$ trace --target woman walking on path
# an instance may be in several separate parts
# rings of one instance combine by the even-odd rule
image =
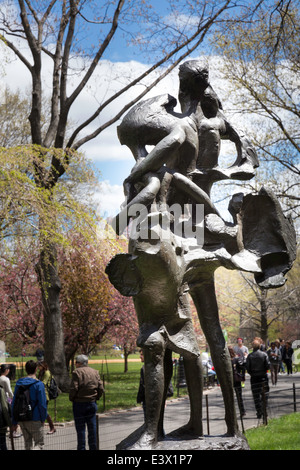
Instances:
[[[286,364],[287,370],[287,375],[292,374],[292,361],[293,349],[290,342],[286,342],[285,346],[283,347],[282,354],[282,359],[285,364]]]
[[[269,359],[270,363],[271,379],[273,385],[276,385],[278,376],[279,366],[281,360],[281,356],[279,348],[277,347],[275,342],[272,342],[270,348],[267,352]]]

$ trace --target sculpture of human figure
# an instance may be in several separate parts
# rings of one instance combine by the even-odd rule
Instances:
[[[119,234],[123,231],[128,222],[126,215],[130,206],[134,204],[149,205],[155,198],[161,209],[165,203],[171,205],[176,202],[182,204],[192,198],[195,203],[203,204],[205,213],[219,213],[206,193],[194,183],[189,175],[196,169],[196,162],[198,155],[198,137],[196,121],[193,113],[187,116],[175,112],[174,108],[177,102],[175,98],[166,93],[143,101],[129,111],[118,128],[118,135],[121,143],[128,146],[137,162],[130,174],[124,182],[124,190],[126,198],[122,211],[116,218],[115,226]],[[156,145],[148,155],[146,150],[146,145]],[[139,186],[138,192],[135,185]]]
[[[130,175],[125,181],[125,190],[127,201],[151,202],[161,192],[166,172],[164,165],[175,170],[170,174],[176,189],[191,196],[194,203],[205,203],[206,212],[218,213],[208,196],[213,181],[209,181],[209,175],[204,174],[202,189],[189,179],[197,167],[207,169],[217,168],[221,136],[229,138],[236,143],[237,152],[236,167],[246,160],[256,165],[255,154],[247,141],[245,142],[227,121],[222,113],[220,101],[208,82],[207,69],[200,66],[198,62],[193,61],[180,67],[180,90],[179,97],[184,113],[174,113],[176,100],[168,95],[147,100],[136,105],[125,117],[118,129],[119,141],[130,148],[137,162]],[[237,432],[236,421],[232,410],[233,390],[230,386],[231,368],[230,359],[226,360],[226,349],[223,343],[223,337],[220,325],[211,266],[208,270],[203,261],[203,272],[197,280],[190,285],[191,293],[197,309],[203,330],[207,332],[211,349],[219,354],[221,349],[220,357],[214,358],[224,387],[224,395],[226,418],[228,432],[232,434]],[[146,190],[139,192],[135,198],[132,190],[135,184],[140,183],[144,180]],[[153,150],[148,154],[145,145],[155,145]],[[218,345],[211,341],[213,335],[218,338]],[[219,364],[227,366],[222,372]],[[177,180],[184,184],[176,187]],[[202,295],[209,298],[203,303]],[[206,311],[212,309],[211,314],[206,315]],[[153,183],[156,191],[151,191]],[[127,203],[124,212],[129,208]],[[167,184],[167,192],[171,189]]]
[[[254,170],[259,164],[255,149],[243,132],[236,130],[234,126],[230,123],[224,114],[222,105],[220,100],[209,82],[209,74],[208,67],[197,60],[191,60],[182,64],[179,69],[179,100],[183,115],[188,115],[193,114],[196,121],[199,140],[199,149],[196,166],[198,171],[194,172],[194,180],[209,196],[212,184],[217,180],[230,178],[243,179],[251,179],[254,175]],[[221,169],[218,162],[221,148],[221,139],[231,140],[235,145],[237,153],[236,159],[232,166],[225,169]]]
[[[172,374],[172,351],[180,354],[184,359],[186,377],[190,400],[190,417],[188,423],[182,428],[176,431],[177,435],[199,438],[203,436],[202,421],[202,407],[203,373],[199,350],[192,322],[187,287],[183,280],[184,272],[183,253],[179,245],[175,250],[176,242],[174,235],[169,230],[169,237],[161,237],[157,240],[129,240],[129,254],[119,254],[114,257],[107,266],[106,271],[112,284],[119,290],[121,294],[133,297],[136,312],[139,324],[139,336],[136,344],[143,349],[145,370],[145,424],[126,439],[126,444],[122,443],[121,448],[138,449],[152,449],[159,439],[163,437],[163,417],[167,390]],[[162,227],[156,227],[161,232]]]
[[[170,379],[171,352],[176,351],[185,356],[185,370],[190,394],[191,410],[190,420],[184,430],[195,436],[202,436],[202,401],[196,396],[202,393],[200,363],[189,311],[187,293],[188,288],[197,310],[201,326],[209,345],[213,362],[223,394],[227,432],[231,436],[239,434],[235,410],[231,363],[220,324],[214,281],[214,270],[221,265],[228,266],[228,260],[239,254],[238,234],[234,232],[235,245],[224,255],[219,253],[217,245],[222,245],[228,233],[218,231],[214,246],[209,238],[198,252],[189,253],[171,231],[167,242],[161,235],[156,241],[149,240],[130,239],[128,254],[115,255],[107,267],[107,272],[112,283],[123,295],[133,296],[140,327],[138,345],[144,349],[145,354],[147,414],[145,424],[134,436],[136,446],[151,448],[162,433],[163,411],[166,392]],[[138,202],[148,205],[154,202],[159,212],[174,195],[183,204],[189,199],[195,204],[204,204],[207,219],[212,215],[218,217],[216,208],[210,199],[210,191],[214,181],[231,178],[251,179],[258,164],[256,153],[246,137],[235,130],[225,118],[220,101],[208,81],[208,70],[196,61],[189,61],[180,67],[180,83],[179,98],[183,113],[174,113],[176,100],[167,94],[140,103],[129,111],[118,130],[120,142],[130,148],[137,162],[125,183],[126,202],[122,211],[127,211],[131,204]],[[263,256],[265,266],[262,270],[248,271],[262,274],[261,281],[267,285],[270,276],[272,287],[278,284],[278,279],[290,269],[295,256],[295,234],[291,223],[285,219],[274,196],[264,190],[257,196],[245,197],[244,218],[243,223],[247,229],[242,241]],[[263,228],[267,231],[274,226],[274,221],[282,228],[278,238],[273,233],[272,248],[275,254],[275,265],[267,243],[257,239],[247,227],[248,218],[254,229],[261,220],[250,206],[260,204],[261,200],[271,213]],[[237,154],[235,164],[223,170],[218,164],[221,141],[225,137],[235,143]],[[235,198],[234,213],[238,215],[240,203]],[[284,261],[283,266],[278,257],[278,253],[283,253]],[[154,145],[154,149],[148,153],[145,145]],[[156,230],[162,235],[163,228],[157,223]],[[229,260],[230,269],[236,269],[236,264]],[[149,226],[153,213],[146,216]]]
[[[125,228],[119,222],[132,204],[147,204],[153,200],[164,185],[164,192],[173,194],[173,200],[181,202],[190,197],[195,204],[203,204],[205,213],[219,213],[210,198],[210,191],[213,181],[228,178],[249,179],[253,177],[254,168],[258,166],[258,160],[254,149],[247,138],[236,131],[224,116],[221,103],[208,81],[208,70],[197,61],[188,61],[180,67],[180,85],[179,98],[183,113],[175,112],[176,99],[169,95],[163,95],[143,101],[132,108],[127,114],[118,128],[119,141],[130,148],[137,163],[124,182],[125,201],[122,213],[118,214],[115,224],[119,233]],[[218,168],[221,138],[227,138],[235,143],[238,157],[232,166],[224,170]],[[137,193],[134,185],[143,182],[145,187]],[[156,145],[149,154],[146,150],[146,145]]]
[[[199,150],[194,181],[209,195],[213,183],[218,179],[222,179],[222,175],[217,174],[213,170],[218,167],[218,160],[220,152],[221,138],[228,138],[235,143],[237,151],[237,157],[234,167],[242,165],[243,161],[249,160],[254,167],[258,164],[255,153],[247,141],[242,138],[225,118],[220,101],[208,81],[208,70],[196,61],[188,61],[180,66],[179,75],[180,82],[179,97],[183,113],[194,113],[197,122],[199,141]],[[214,272],[220,263],[203,261],[189,278],[189,287],[191,296],[196,307],[201,327],[209,345],[212,359],[222,391],[225,408],[225,419],[227,426],[227,433],[232,436],[238,433],[237,419],[235,413],[231,363],[220,323],[218,306],[215,291]]]

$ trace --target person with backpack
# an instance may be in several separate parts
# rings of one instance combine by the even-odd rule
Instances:
[[[12,403],[12,423],[14,428],[18,424],[20,425],[24,438],[25,446],[25,450],[29,450],[38,449],[42,450],[44,446],[44,431],[43,429],[44,423],[47,417],[47,404],[44,384],[36,378],[37,364],[34,360],[29,360],[25,365],[27,376],[18,380],[15,387],[13,400]]]

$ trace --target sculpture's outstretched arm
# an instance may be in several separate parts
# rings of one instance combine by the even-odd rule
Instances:
[[[238,131],[229,123],[227,119],[223,116],[226,128],[226,134],[231,141],[235,144],[237,152],[237,157],[235,161],[232,166],[239,166],[246,162],[250,164],[256,169],[259,165],[259,161],[255,149],[250,141],[242,131]]]
[[[135,205],[142,205],[146,207],[153,202],[161,186],[160,178],[152,173],[150,173],[144,177],[147,181],[147,185],[139,192],[135,198],[130,201],[112,221],[112,225],[117,234],[120,235],[128,225],[130,217],[134,215],[129,209]],[[208,195],[199,187],[188,178],[181,174],[182,173],[175,172],[165,167],[163,171],[172,174],[172,184],[179,190],[183,192],[195,202],[195,203],[204,205],[204,214],[213,213],[221,217]]]

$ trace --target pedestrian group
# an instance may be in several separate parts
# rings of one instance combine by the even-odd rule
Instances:
[[[2,364],[0,371],[0,450],[7,450],[6,439],[7,428],[10,428],[11,437],[24,436],[25,450],[44,449],[44,422],[48,421],[49,427],[48,434],[54,434],[56,430],[52,420],[47,411],[49,399],[49,383],[53,378],[46,362],[40,357],[41,361],[37,362],[30,360],[25,365],[27,376],[18,380],[13,394],[8,376],[10,369],[10,365]],[[270,371],[272,385],[276,386],[279,372],[284,372],[284,363],[288,374],[292,374],[292,363],[293,349],[291,343],[278,340],[271,342],[269,350],[260,338],[255,337],[252,342],[253,350],[250,354],[248,349],[243,343],[243,338],[237,338],[237,344],[233,347],[228,347],[232,365],[234,387],[241,416],[245,416],[246,412],[244,406],[242,392],[245,382],[246,370],[250,376],[251,388],[258,420],[266,417],[266,408],[269,390],[269,383],[267,371]],[[73,413],[77,437],[77,450],[86,450],[86,427],[88,432],[88,445],[90,450],[97,450],[97,427],[96,422],[97,402],[104,392],[103,385],[98,371],[88,366],[88,356],[80,355],[76,357],[75,368],[72,374],[69,396],[70,400],[73,404]],[[141,396],[142,379],[139,390]],[[143,397],[137,401],[144,403]],[[22,432],[17,432],[18,426]]]
[[[0,450],[7,450],[6,438],[7,428],[10,429],[11,437],[17,437],[23,435],[25,450],[42,450],[44,446],[44,424],[47,419],[49,426],[49,434],[54,434],[56,430],[52,420],[47,411],[51,389],[49,385],[53,379],[46,362],[29,360],[25,363],[26,376],[17,381],[13,394],[8,376],[10,366],[5,364],[1,365],[0,386]],[[72,376],[69,394],[69,398],[73,405],[73,411],[75,426],[77,434],[77,450],[86,450],[86,426],[88,433],[88,445],[90,450],[97,450],[96,418],[97,406],[97,401],[103,394],[103,385],[98,371],[88,366],[88,356],[80,355],[76,357],[75,367]],[[19,435],[14,434],[19,426],[22,431]]]
[[[261,338],[255,337],[252,342],[253,351],[250,354],[248,349],[243,343],[243,338],[237,338],[237,344],[234,348],[228,347],[232,363],[234,387],[236,394],[241,417],[246,415],[242,394],[242,390],[245,382],[245,372],[247,371],[250,376],[251,389],[256,411],[257,419],[266,418],[267,414],[267,405],[269,389],[269,381],[267,371],[270,371],[272,385],[277,386],[278,375],[281,371],[284,372],[284,363],[286,366],[288,375],[292,373],[292,363],[293,349],[290,342],[285,342],[279,339],[271,343],[268,350]]]

